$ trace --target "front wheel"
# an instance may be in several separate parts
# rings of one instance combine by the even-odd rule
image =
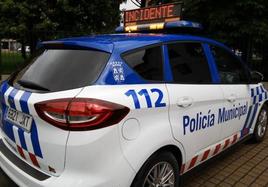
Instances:
[[[142,167],[135,178],[131,186],[132,187],[178,187],[179,185],[179,166],[177,161],[173,154],[172,154],[168,152],[162,152],[164,153],[159,153],[154,155],[146,161],[146,162]]]
[[[263,141],[264,138],[267,130],[268,122],[268,109],[267,105],[264,105],[261,110],[258,116],[254,131],[253,136],[253,140],[254,138],[255,142],[259,142]]]

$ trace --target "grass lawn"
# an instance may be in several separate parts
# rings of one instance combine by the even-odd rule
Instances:
[[[22,53],[16,52],[2,52],[1,57],[1,62],[2,62],[0,70],[2,74],[9,74],[16,70],[19,67],[23,64],[24,60],[21,54]]]

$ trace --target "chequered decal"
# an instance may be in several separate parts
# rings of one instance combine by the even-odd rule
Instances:
[[[211,147],[202,152],[202,153],[195,156],[190,160],[181,166],[181,170],[180,173],[181,175],[185,173],[198,165],[223,151],[234,144],[240,139],[241,133],[242,132],[238,132],[230,137]]]
[[[245,123],[243,128],[241,132],[241,138],[248,133],[249,129],[251,128],[257,113],[259,106],[259,104],[268,99],[268,94],[263,85],[260,85],[260,86],[253,88],[251,88],[251,101],[248,114],[247,115]]]
[[[27,161],[31,162],[35,167],[41,168],[38,160],[43,158],[41,148],[39,143],[38,132],[34,119],[32,123],[32,128],[30,133],[25,132],[24,130],[11,123],[7,121],[2,117],[2,130],[11,141],[15,143],[16,147],[16,150],[21,157]],[[29,114],[28,101],[32,93],[28,92],[19,90],[8,86],[6,82],[2,84],[0,91],[0,95],[2,111],[3,115],[7,112],[7,106],[12,108],[23,112]],[[15,99],[16,96],[16,101]]]

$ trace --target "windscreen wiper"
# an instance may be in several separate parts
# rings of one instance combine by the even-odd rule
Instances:
[[[27,88],[35,90],[47,91],[51,91],[50,90],[33,82],[24,80],[20,80],[19,79],[18,84],[25,88]]]

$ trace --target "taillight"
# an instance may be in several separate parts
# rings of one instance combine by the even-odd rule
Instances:
[[[120,122],[129,112],[129,108],[124,106],[106,101],[96,99],[78,98],[68,98],[64,99],[59,99],[46,101],[35,104],[35,108],[39,116],[44,120],[53,125],[62,129],[67,130],[79,131],[97,129],[113,125]]]

